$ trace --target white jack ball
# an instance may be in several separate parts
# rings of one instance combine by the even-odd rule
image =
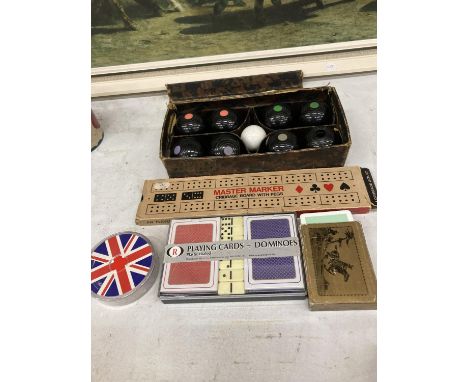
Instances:
[[[261,143],[267,134],[263,128],[257,125],[249,125],[242,131],[241,135],[241,139],[244,144],[249,152],[256,152],[259,148]]]

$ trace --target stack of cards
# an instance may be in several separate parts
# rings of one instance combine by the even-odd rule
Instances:
[[[347,210],[342,210],[338,211],[323,212],[309,213],[305,213],[300,215],[300,219],[301,225],[306,224],[334,223],[354,221],[351,212]]]
[[[291,256],[289,257],[278,257],[255,259],[246,259],[244,272],[245,284],[245,288],[247,292],[268,292],[304,290],[304,283],[301,260],[298,256]],[[294,214],[282,214],[280,215],[266,215],[248,216],[244,217],[244,230],[246,239],[261,239],[297,237],[295,218]]]
[[[376,279],[360,222],[347,222],[313,224],[301,225],[303,249],[303,255],[307,280],[309,306],[311,310],[373,309],[377,308]]]
[[[201,261],[195,262],[164,264],[160,293],[174,293],[203,294],[216,293],[218,285],[218,261]],[[203,242],[218,241],[220,236],[220,218],[207,218],[205,219],[199,219],[173,220],[171,223],[168,243],[173,244],[192,243]]]

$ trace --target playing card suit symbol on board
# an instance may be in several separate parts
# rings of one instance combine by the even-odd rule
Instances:
[[[302,187],[299,185],[298,185],[295,190],[299,193],[301,193],[303,191],[303,187]]]
[[[329,191],[330,192],[331,192],[333,188],[333,184],[329,183],[331,184],[324,184],[325,189]]]
[[[343,182],[340,187],[341,190],[346,191],[350,189],[350,186]]]
[[[317,185],[318,184],[313,184],[311,188],[310,187],[310,191],[312,191],[316,193],[321,190],[320,189]]]

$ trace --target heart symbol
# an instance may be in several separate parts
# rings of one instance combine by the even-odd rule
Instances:
[[[331,184],[324,184],[325,189],[329,191],[330,192],[331,192],[333,188],[333,184],[329,183]]]

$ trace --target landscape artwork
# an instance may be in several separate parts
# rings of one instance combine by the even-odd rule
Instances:
[[[310,46],[370,39],[375,39],[377,32],[377,0],[91,0],[91,20],[92,68],[143,63],[218,55]]]

